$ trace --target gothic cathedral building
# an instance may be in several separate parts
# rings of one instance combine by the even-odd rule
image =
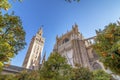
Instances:
[[[43,49],[44,45],[44,41],[46,40],[42,37],[43,32],[41,27],[35,36],[34,35],[31,41],[30,45],[25,58],[23,63],[23,67],[29,69],[37,70],[40,66],[40,61]]]
[[[93,41],[91,41],[95,38],[93,37],[94,38],[84,39],[84,38],[81,33],[80,33],[78,29],[78,25],[76,23],[73,27],[72,25],[72,30],[68,32],[60,37],[56,36],[56,42],[54,46],[53,52],[57,52],[63,56],[66,57],[66,58],[68,62],[68,64],[69,64],[74,67],[75,67],[76,64],[78,64],[82,67],[87,67],[91,70],[100,69],[102,69],[102,67],[98,60],[99,57],[98,57],[94,51],[91,46]]]

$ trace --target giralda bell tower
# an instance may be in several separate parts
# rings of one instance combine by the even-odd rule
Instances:
[[[31,41],[30,45],[25,58],[23,63],[23,67],[28,69],[32,69],[36,70],[39,69],[40,65],[39,67],[40,63],[41,55],[43,50],[44,44],[45,39],[42,37],[43,32],[41,27],[38,32],[37,32],[35,36],[34,35]]]

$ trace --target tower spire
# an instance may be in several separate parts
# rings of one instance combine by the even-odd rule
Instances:
[[[43,32],[42,27],[40,27],[37,33],[38,34],[42,36]]]

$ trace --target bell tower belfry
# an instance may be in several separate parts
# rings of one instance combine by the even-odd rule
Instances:
[[[44,45],[44,41],[46,40],[42,37],[43,31],[41,27],[38,32],[37,32],[35,36],[34,35],[31,41],[30,45],[25,58],[23,63],[23,67],[28,69],[32,69],[36,70],[39,69],[40,65],[39,67],[40,63],[40,61],[43,49]]]

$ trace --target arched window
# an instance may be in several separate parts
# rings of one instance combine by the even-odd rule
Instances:
[[[65,43],[69,41],[69,39],[67,38],[63,41],[65,41]]]
[[[63,44],[69,41],[68,37],[67,39],[66,37],[63,41]]]

